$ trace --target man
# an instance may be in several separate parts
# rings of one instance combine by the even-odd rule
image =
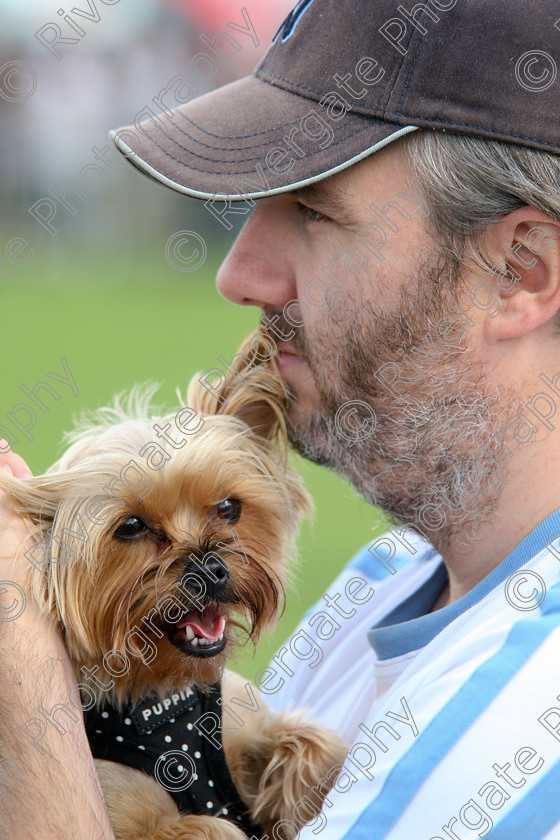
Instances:
[[[560,393],[560,119],[555,88],[560,25],[553,0],[501,4],[480,0],[432,0],[428,3],[304,0],[285,21],[257,74],[138,126],[114,131],[114,141],[133,164],[171,188],[206,199],[209,210],[222,218],[262,197],[217,276],[218,291],[237,303],[261,308],[263,324],[278,347],[278,365],[294,396],[289,416],[291,441],[305,456],[346,474],[363,495],[404,524],[360,552],[256,681],[272,705],[307,705],[317,717],[340,730],[352,745],[345,767],[331,769],[335,787],[319,816],[312,799],[295,805],[292,824],[303,837],[445,840],[484,837],[560,838],[560,817],[556,795],[560,772],[560,613],[559,590],[560,482],[555,469],[560,451],[555,419]],[[17,816],[34,820],[30,799],[52,784],[61,813],[41,800],[52,830],[33,826],[35,837],[73,837],[78,825],[65,789],[75,768],[74,802],[88,806],[80,836],[111,838],[83,740],[76,732],[63,751],[51,737],[52,758],[19,782],[28,799],[7,811],[11,837],[23,836]],[[0,736],[3,750],[22,719],[16,689],[31,696],[31,649],[51,650],[52,682],[43,687],[45,705],[63,696],[60,684],[71,684],[59,643],[36,623],[32,641],[22,628],[10,628],[0,660],[0,671],[11,701]],[[6,677],[15,662],[7,643],[20,646],[21,675]]]

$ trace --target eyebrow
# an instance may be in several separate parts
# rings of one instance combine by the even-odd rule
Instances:
[[[355,209],[351,207],[349,200],[340,189],[334,188],[321,181],[292,191],[289,193],[298,200],[308,203],[314,207],[318,207],[332,213],[346,216],[355,215]]]

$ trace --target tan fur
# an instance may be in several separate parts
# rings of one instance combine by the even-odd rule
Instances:
[[[88,684],[100,706],[106,698],[116,705],[138,701],[152,692],[164,693],[194,684],[203,688],[219,681],[232,648],[248,633],[254,642],[262,630],[274,622],[281,606],[288,565],[301,516],[311,513],[311,501],[287,458],[284,413],[288,394],[273,362],[262,362],[267,345],[258,342],[254,353],[247,350],[249,339],[238,351],[249,358],[222,382],[220,403],[193,377],[186,402],[204,419],[204,426],[189,437],[184,447],[174,450],[160,472],[145,469],[154,485],[144,498],[119,483],[118,500],[96,515],[104,522],[92,524],[84,509],[93,498],[107,495],[106,487],[131,460],[143,466],[140,449],[155,438],[153,425],[173,424],[175,415],[156,413],[148,404],[154,389],[133,391],[127,403],[121,399],[81,421],[69,438],[72,445],[45,474],[23,482],[0,471],[0,482],[15,508],[31,522],[34,536],[48,548],[50,561],[42,570],[29,563],[28,592],[53,622],[61,622],[69,655],[82,684]],[[234,781],[253,818],[270,828],[276,819],[290,816],[294,804],[336,764],[341,763],[346,749],[338,737],[305,720],[299,713],[275,715],[263,705],[259,712],[247,712],[246,723],[235,736],[223,738],[226,756]],[[227,647],[223,652],[203,659],[178,649],[163,631],[163,604],[175,596],[191,552],[203,554],[220,542],[234,547],[231,527],[217,515],[215,505],[232,496],[242,501],[242,514],[235,527],[249,563],[235,551],[223,555],[229,574],[229,601],[219,607],[227,617]],[[152,777],[131,767],[95,760],[117,840],[238,840],[245,835],[231,823],[219,818],[179,814],[172,798]],[[109,683],[113,679],[103,666],[103,656],[112,650],[124,650],[128,634],[153,612],[155,625],[144,633],[158,654],[151,659],[137,647],[128,672],[106,693],[79,670],[97,666],[97,680]],[[150,534],[135,540],[117,540],[112,533],[129,516],[138,516],[150,526]],[[228,673],[223,694],[234,693],[237,677]]]
[[[174,800],[152,777],[140,770],[108,761],[94,759],[107,806],[112,828],[117,840],[194,840],[245,840],[245,835],[238,827],[221,818],[179,814]]]
[[[251,711],[244,715],[244,725],[234,732],[224,729],[223,740],[228,766],[242,800],[249,806],[252,819],[262,825],[264,832],[271,837],[274,824],[281,820],[294,820],[294,808],[315,786],[319,786],[310,800],[322,804],[335,779],[333,775],[328,786],[319,783],[332,769],[343,764],[347,751],[347,745],[336,733],[311,721],[301,711],[276,713],[266,706],[257,692],[260,708],[257,712]],[[225,671],[222,687],[225,705],[231,697],[243,697],[245,680],[230,671]],[[287,824],[283,824],[279,835],[285,840],[292,838]],[[309,814],[307,822],[315,815]]]

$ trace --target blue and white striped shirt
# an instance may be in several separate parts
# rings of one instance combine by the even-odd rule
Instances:
[[[290,640],[282,647],[260,679],[260,688],[272,708],[304,707],[319,721],[338,730],[353,747],[321,814],[301,829],[300,840],[373,840],[466,840],[491,835],[493,840],[560,840],[560,542],[560,514],[558,510],[541,523],[485,578],[461,599],[433,613],[429,612],[448,581],[441,555],[410,530],[391,531],[358,553],[331,586],[326,596],[307,614]]]

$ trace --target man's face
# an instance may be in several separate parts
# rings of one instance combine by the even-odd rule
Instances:
[[[392,147],[309,189],[262,200],[245,226],[218,275],[218,291],[237,303],[260,306],[264,325],[278,345],[278,366],[294,396],[289,414],[290,440],[305,457],[330,467],[348,477],[365,498],[443,545],[458,531],[494,510],[498,491],[497,455],[493,436],[513,409],[487,387],[477,328],[467,334],[459,324],[441,338],[434,327],[464,292],[456,268],[442,257],[429,232],[418,189],[411,189],[406,163],[399,147]],[[385,222],[369,207],[373,201],[378,210],[388,209]]]

